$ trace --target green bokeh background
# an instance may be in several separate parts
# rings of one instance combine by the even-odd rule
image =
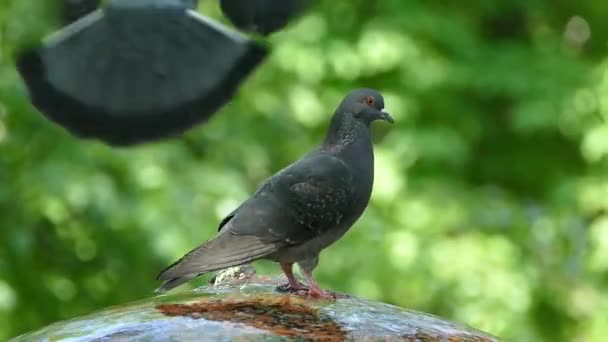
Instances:
[[[256,189],[258,183],[320,142],[333,109],[348,90],[363,86],[381,89],[396,125],[376,124],[376,180],[372,201],[365,215],[345,237],[323,253],[316,275],[322,286],[434,314],[465,323],[515,341],[606,341],[608,326],[608,6],[600,0],[478,0],[462,2],[399,0],[325,0],[287,29],[270,37],[273,54],[242,87],[234,100],[206,124],[178,139],[132,148],[110,148],[97,142],[78,140],[43,118],[29,106],[12,57],[17,48],[56,28],[43,0],[3,0],[0,4],[0,340],[100,308],[151,296],[157,272],[200,242],[212,236],[220,219]],[[201,11],[225,22],[215,1],[204,1]],[[261,271],[278,273],[278,266],[261,262]]]

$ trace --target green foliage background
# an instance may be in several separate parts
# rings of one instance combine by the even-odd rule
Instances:
[[[258,183],[320,142],[336,102],[350,89],[366,86],[381,89],[397,124],[375,126],[377,176],[372,202],[367,212],[348,235],[323,254],[316,275],[323,286],[443,316],[516,341],[603,341],[608,334],[608,161],[608,6],[600,0],[478,0],[462,2],[399,0],[324,1],[287,30],[271,36],[272,56],[242,87],[237,97],[208,123],[189,132],[182,138],[129,149],[112,149],[97,142],[77,140],[36,113],[29,104],[11,58],[17,48],[57,28],[44,0],[3,0],[0,7],[0,340],[99,308],[151,296],[157,271],[214,233],[218,220],[254,191]],[[223,21],[215,1],[205,1],[201,11]],[[279,272],[276,266],[262,262],[264,272]]]

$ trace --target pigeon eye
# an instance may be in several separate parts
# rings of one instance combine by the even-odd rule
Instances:
[[[371,96],[370,96],[365,99],[365,103],[370,106],[371,106],[375,104],[375,99]]]

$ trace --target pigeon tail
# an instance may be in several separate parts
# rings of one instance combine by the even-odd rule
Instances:
[[[171,279],[166,281],[159,287],[154,291],[155,293],[160,294],[170,290],[183,284],[196,277],[198,275],[196,274],[191,274],[193,275],[189,275],[181,277]]]
[[[155,291],[163,292],[180,285],[201,274],[219,270],[248,263],[264,257],[276,251],[280,247],[276,244],[266,243],[254,236],[240,236],[230,233],[227,228],[215,238],[205,243],[199,247],[193,250],[161,272],[156,279],[166,281]]]

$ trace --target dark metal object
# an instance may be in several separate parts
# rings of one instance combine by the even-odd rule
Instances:
[[[235,26],[244,31],[249,32],[254,32],[267,35],[283,28],[293,19],[310,5],[311,0],[220,0],[220,5],[223,12]]]
[[[181,133],[195,125],[204,121],[231,99],[239,85],[266,56],[266,48],[189,9],[179,0],[113,0],[107,7],[96,10],[47,38],[41,47],[24,51],[18,58],[17,67],[27,87],[33,104],[48,118],[80,137],[96,138],[113,145],[126,145],[160,139]]]

